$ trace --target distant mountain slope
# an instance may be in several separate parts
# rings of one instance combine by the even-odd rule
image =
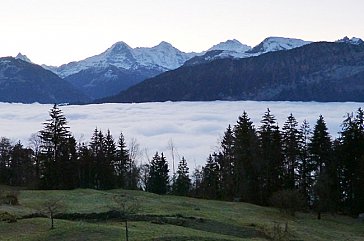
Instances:
[[[313,101],[364,101],[364,44],[355,45],[344,43],[336,43],[318,42],[290,50],[273,52],[254,57],[242,59],[222,59],[213,61],[209,63],[192,66],[184,66],[176,70],[167,72],[132,87],[114,96],[97,102],[131,102],[170,101],[182,101],[186,100],[195,101],[220,100],[260,100]]]
[[[128,70],[110,65],[106,67],[91,67],[66,77],[67,78],[63,78],[92,99],[95,99],[117,94],[121,91],[126,89],[152,76],[155,76],[160,73],[159,71],[147,70]]]
[[[55,74],[50,71],[44,69],[40,66],[26,62],[20,59],[16,59],[11,57],[7,57],[3,58],[0,58],[0,102],[15,102],[30,103],[34,102],[45,103],[83,102],[89,100],[85,96],[78,91],[66,81],[60,78]]]
[[[196,56],[185,62],[185,65],[193,65],[207,63],[217,59],[230,58],[246,58],[260,55],[269,52],[284,50],[288,50],[302,46],[313,42],[298,39],[278,37],[268,37],[259,44],[253,48],[242,44],[236,40],[229,40],[214,46],[211,48],[204,54],[200,56]]]

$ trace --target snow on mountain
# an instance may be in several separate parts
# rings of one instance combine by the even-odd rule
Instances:
[[[164,41],[153,47],[142,47],[132,48],[124,42],[118,42],[114,44],[103,53],[75,62],[71,62],[58,67],[42,65],[43,67],[55,73],[64,78],[71,75],[90,68],[106,68],[109,66],[130,70],[147,69],[162,72],[178,68],[186,62],[194,57],[200,57],[206,61],[210,61],[219,58],[244,58],[258,55],[264,53],[273,51],[290,49],[302,46],[311,42],[298,39],[285,38],[279,37],[270,37],[265,39],[262,43],[253,48],[240,42],[235,39],[222,42],[213,46],[206,51],[199,53],[186,53],[181,51]]]
[[[346,36],[342,39],[340,39],[335,42],[344,43],[352,44],[356,45],[363,44],[364,42],[362,39],[355,37],[350,38],[350,39]]]
[[[265,39],[259,44],[249,51],[247,51],[247,53],[256,54],[261,54],[269,52],[277,51],[282,50],[287,50],[299,47],[312,43],[311,41],[306,41],[299,39],[290,38],[278,37],[269,37]]]
[[[19,52],[15,58],[15,59],[19,59],[29,63],[33,63],[32,62],[27,56],[22,54]]]
[[[217,50],[231,51],[240,52],[245,52],[251,49],[251,47],[242,43],[235,39],[231,40],[228,40],[224,42],[220,42],[220,43],[213,46],[209,49],[208,50],[208,51]]]
[[[259,44],[253,48],[249,46],[242,44],[238,41],[234,39],[219,43],[208,50],[204,55],[200,56],[196,56],[187,61],[184,65],[194,65],[208,62],[212,61],[216,59],[231,58],[246,58],[260,55],[269,52],[277,51],[282,50],[287,50],[299,47],[311,43],[310,41],[306,41],[299,39],[288,38],[278,37],[270,37],[265,39]]]
[[[164,70],[168,70],[175,69],[181,66],[187,60],[196,55],[196,53],[186,53],[182,52],[174,47],[169,43],[163,41],[159,44],[151,48],[140,47],[134,49],[134,55],[138,62],[139,63],[144,66],[152,66],[154,65],[162,67]]]
[[[118,42],[114,44],[104,52],[98,55],[90,57],[80,61],[63,65],[57,68],[49,66],[43,66],[49,69],[56,73],[62,77],[66,77],[92,67],[104,67],[113,66],[129,70],[135,70],[141,68],[152,69],[156,69],[161,71],[165,71],[177,68],[183,64],[187,60],[196,55],[193,53],[185,53],[175,48],[170,44],[166,42],[162,42],[158,45],[150,48],[144,47],[132,48],[124,42]]]

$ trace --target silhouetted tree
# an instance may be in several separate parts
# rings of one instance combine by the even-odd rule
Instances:
[[[218,159],[220,178],[220,190],[222,199],[228,200],[232,200],[234,195],[234,189],[235,185],[234,180],[234,137],[232,129],[230,125],[229,125],[224,134],[223,139],[221,143],[221,152]]]
[[[202,195],[204,198],[213,199],[217,199],[219,196],[219,190],[220,192],[219,183],[219,169],[217,160],[217,155],[215,152],[214,154],[209,156],[207,160],[205,167],[203,167],[202,172],[202,181],[201,185],[202,189]]]
[[[331,141],[326,124],[322,115],[320,115],[318,119],[314,128],[313,133],[309,147],[312,160],[312,164],[314,165],[315,180],[314,189],[314,206],[318,214],[318,219],[322,218],[321,217],[321,212],[326,211],[332,207],[332,203],[335,202],[336,198],[332,196],[333,192],[332,187],[332,178],[329,174],[329,168],[328,166],[332,164],[332,145]]]
[[[156,153],[152,159],[151,162],[149,171],[149,175],[147,185],[147,190],[148,192],[152,192],[158,194],[166,194],[169,188],[169,174],[168,164],[165,157],[164,156],[162,152],[160,156],[157,151]]]
[[[283,177],[282,179],[283,167],[283,158],[281,136],[278,126],[275,119],[268,108],[263,116],[259,130],[259,137],[261,153],[262,163],[262,169],[260,182],[262,191],[262,204],[267,204],[267,201],[272,194],[277,191],[282,189]]]
[[[59,188],[61,181],[61,176],[63,171],[61,165],[60,166],[62,152],[61,151],[61,146],[66,145],[67,141],[70,136],[70,133],[66,118],[56,104],[49,112],[50,118],[44,123],[44,128],[38,133],[42,141],[41,148],[41,178],[42,184],[44,188]]]
[[[282,147],[284,155],[284,185],[285,189],[290,189],[292,190],[297,188],[299,183],[298,176],[298,168],[300,153],[300,146],[301,134],[299,130],[297,129],[298,123],[294,117],[291,113],[288,117],[282,129]]]
[[[177,171],[177,175],[174,183],[173,184],[173,194],[183,196],[187,196],[191,188],[191,180],[189,176],[189,169],[187,165],[187,163],[184,157],[183,156],[181,160],[179,163]]]
[[[127,166],[129,162],[129,152],[126,145],[123,133],[121,131],[118,142],[117,156],[117,160],[115,164],[115,168],[117,180],[117,186],[119,187],[126,188],[127,184],[126,186],[127,180],[126,182],[127,176],[128,178],[127,171],[128,171]]]
[[[234,127],[234,144],[233,148],[234,154],[234,187],[235,197],[241,198],[242,201],[257,203],[260,203],[261,190],[259,186],[261,168],[262,168],[259,155],[259,151],[258,138],[253,124],[245,111],[238,119],[237,123]]]
[[[297,173],[299,177],[299,189],[306,201],[307,206],[312,206],[313,194],[314,172],[315,168],[311,158],[310,157],[310,153],[309,148],[311,136],[311,131],[308,121],[304,120],[300,128],[301,137],[299,143],[300,153],[299,160],[297,168]]]

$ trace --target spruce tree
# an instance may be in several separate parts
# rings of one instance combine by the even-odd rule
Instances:
[[[5,184],[7,184],[9,181],[10,173],[9,168],[11,160],[11,154],[12,146],[10,143],[10,139],[3,137],[1,137],[0,142],[0,183]]]
[[[9,178],[6,184],[13,186],[25,186],[34,188],[35,174],[35,169],[33,163],[32,154],[33,156],[33,151],[28,148],[24,148],[20,141],[12,147],[11,153],[11,157],[9,169]]]
[[[259,203],[261,189],[259,189],[259,178],[261,166],[259,155],[258,137],[257,136],[256,131],[247,113],[244,111],[242,115],[238,119],[237,123],[234,127],[234,141],[233,145],[234,161],[234,185],[233,185],[235,196],[243,201],[255,203]]]
[[[147,191],[150,192],[158,194],[166,194],[169,188],[169,173],[168,164],[165,157],[164,156],[162,152],[160,156],[157,151],[151,161],[148,180],[147,185]]]
[[[209,155],[207,162],[205,166],[202,170],[202,181],[201,185],[202,189],[202,194],[203,198],[212,199],[218,199],[220,190],[219,185],[219,169],[217,159],[217,155],[215,152],[213,155]]]
[[[233,132],[231,126],[229,125],[224,134],[223,139],[221,143],[221,152],[218,159],[219,163],[220,182],[221,192],[222,199],[227,200],[232,200],[234,193],[234,137]]]
[[[96,169],[94,165],[94,160],[92,150],[84,143],[83,143],[78,146],[78,155],[79,157],[78,168],[79,184],[81,188],[94,188],[94,173]]]
[[[181,160],[179,163],[177,171],[177,175],[174,183],[173,184],[173,193],[176,195],[182,196],[186,196],[188,195],[191,188],[191,180],[189,176],[189,169],[187,165],[187,163],[184,157],[183,156]]]
[[[275,118],[271,113],[268,108],[263,117],[259,131],[259,135],[260,147],[262,162],[262,167],[261,180],[260,180],[262,192],[261,200],[262,204],[267,204],[268,200],[274,192],[282,189],[283,180],[282,176],[283,170],[283,156],[282,149],[281,134]]]
[[[99,132],[97,128],[95,128],[93,135],[91,138],[90,147],[92,153],[93,167],[93,184],[94,188],[99,189],[105,189],[105,184],[104,180],[105,176],[104,173],[105,165],[105,139],[103,134],[101,130]]]
[[[335,191],[333,189],[333,181],[334,177],[329,174],[332,174],[331,170],[332,160],[332,152],[333,152],[331,140],[326,124],[322,115],[320,115],[314,128],[313,133],[309,147],[312,163],[314,166],[315,179],[314,188],[314,207],[318,214],[318,219],[321,219],[321,211],[330,211],[334,209],[334,204],[337,201],[334,195]]]
[[[105,154],[103,166],[103,170],[104,188],[106,189],[110,189],[114,187],[116,174],[114,170],[115,162],[116,164],[117,155],[117,151],[115,142],[112,135],[111,134],[109,129],[105,137],[105,148],[104,152]]]
[[[60,156],[59,159],[58,168],[63,171],[59,175],[59,179],[58,188],[63,189],[73,189],[79,186],[78,165],[79,164],[77,150],[77,144],[75,138],[72,136],[68,136],[64,141],[59,147]]]
[[[313,198],[313,189],[314,177],[313,173],[315,169],[311,158],[310,157],[310,152],[309,148],[311,136],[311,131],[309,123],[305,119],[300,128],[301,136],[299,142],[300,153],[299,160],[297,168],[297,172],[299,177],[299,190],[305,198],[307,206],[311,206]]]
[[[298,188],[298,178],[297,173],[299,161],[300,153],[300,146],[301,134],[297,127],[298,127],[298,123],[294,117],[291,113],[288,117],[282,129],[282,145],[284,156],[284,185],[285,189],[290,189],[292,190]]]
[[[41,169],[42,183],[44,188],[59,188],[62,184],[62,175],[63,171],[61,163],[61,146],[66,144],[67,141],[70,136],[70,133],[66,118],[56,104],[51,109],[49,113],[50,117],[47,121],[43,123],[44,127],[39,133],[39,135],[42,141],[41,148]]]
[[[339,145],[337,149],[337,156],[339,156],[339,172],[341,196],[341,200],[344,211],[354,215],[364,211],[364,112],[360,107],[355,116],[352,114],[348,114],[346,119],[343,121],[341,135],[339,139]]]
[[[127,166],[129,162],[129,153],[124,137],[123,133],[121,132],[118,140],[117,159],[116,164],[115,162],[115,167],[117,179],[117,186],[124,188],[128,187],[127,186],[127,178],[129,177],[128,173],[128,169]]]

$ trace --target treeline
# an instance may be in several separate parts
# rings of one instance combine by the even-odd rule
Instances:
[[[306,207],[313,209],[320,213],[324,211],[336,212],[340,211],[351,214],[364,213],[364,112],[359,108],[355,114],[347,115],[342,124],[342,130],[338,138],[334,140],[329,135],[324,118],[320,116],[312,130],[306,120],[300,126],[292,114],[288,117],[281,130],[269,109],[263,116],[259,128],[255,127],[245,111],[233,127],[229,125],[224,134],[219,151],[210,155],[205,166],[200,169],[196,168],[190,176],[186,160],[182,157],[179,161],[177,171],[171,175],[165,155],[157,152],[146,165],[138,164],[137,143],[132,143],[128,149],[122,132],[115,141],[109,130],[105,133],[95,128],[89,144],[77,143],[69,130],[66,118],[56,105],[49,111],[50,117],[45,123],[42,130],[31,138],[31,147],[25,147],[19,142],[13,146],[8,139],[3,137],[0,141],[0,183],[10,185],[44,189],[64,189],[83,188],[106,189],[116,188],[139,189],[159,194],[172,194],[212,199],[249,202],[261,205],[270,205],[272,198],[278,193],[292,193],[303,200]]]
[[[58,106],[54,106],[49,112],[50,118],[43,124],[44,128],[30,138],[30,147],[24,147],[20,142],[12,146],[9,139],[4,137],[0,138],[0,184],[41,189],[67,189],[82,188],[105,189],[119,188],[144,190],[160,194],[172,193],[183,195],[187,195],[190,189],[190,180],[188,176],[187,161],[183,158],[180,162],[178,173],[172,185],[169,173],[168,163],[163,153],[156,152],[149,163],[143,165],[138,163],[138,145],[134,139],[128,149],[122,131],[116,142],[109,130],[105,133],[96,128],[88,144],[76,142],[69,129],[66,118]]]
[[[291,113],[287,119],[281,130],[269,108],[262,118],[259,128],[255,128],[246,111],[241,115],[234,127],[228,126],[221,143],[221,151],[210,155],[205,166],[202,168],[201,179],[196,187],[196,194],[204,198],[231,200],[237,200],[262,205],[268,205],[276,193],[294,193],[304,199],[304,205],[317,211],[319,215],[324,211],[336,212],[340,211],[351,214],[356,214],[364,211],[364,112],[359,108],[355,114],[347,115],[342,124],[342,130],[338,139],[332,140],[329,134],[324,118],[320,115],[312,131],[307,121],[302,122],[301,127]]]

